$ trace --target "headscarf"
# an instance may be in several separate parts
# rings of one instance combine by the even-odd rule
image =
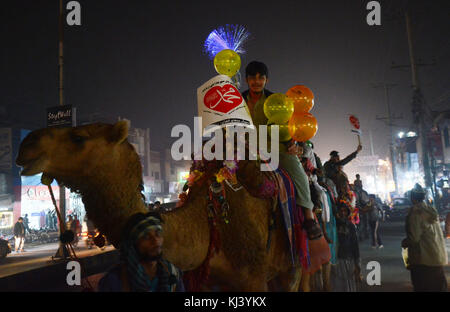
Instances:
[[[126,263],[126,266],[131,289],[134,291],[150,291],[152,288],[152,282],[150,278],[146,273],[144,268],[140,263],[139,256],[135,246],[138,240],[146,235],[152,230],[162,230],[161,221],[154,213],[142,214],[144,213],[139,213],[132,216],[128,222],[124,232],[123,239],[120,246],[121,256],[121,260]],[[168,281],[169,277],[167,272],[162,267],[161,261],[158,261],[157,273],[158,281],[158,291],[168,291],[169,289]]]
[[[416,183],[414,187],[411,191],[411,200],[416,200],[420,202],[424,200],[426,196],[426,190],[422,188],[422,187],[420,184]]]

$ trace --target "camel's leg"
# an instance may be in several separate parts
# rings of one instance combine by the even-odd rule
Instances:
[[[267,292],[268,290],[268,284],[265,278],[265,276],[261,277],[256,277],[249,279],[243,284],[242,289],[243,292]]]
[[[302,276],[302,271],[301,267],[297,267],[299,268],[294,268],[288,272],[280,274],[280,280],[282,287],[283,291],[293,292],[297,292],[299,288]]]
[[[301,283],[301,290],[304,292],[310,292],[311,290],[310,283],[310,279],[311,275],[308,273],[304,273],[302,274]]]
[[[270,291],[294,292],[298,292],[302,276],[302,271],[301,266],[297,268],[293,268],[288,271],[279,273],[279,275],[275,278],[269,282],[269,287]]]
[[[320,269],[310,276],[310,287],[311,291],[315,292],[319,292],[323,291],[323,271],[322,266]]]
[[[323,290],[327,292],[331,292],[332,291],[332,287],[330,278],[331,270],[331,264],[330,262],[328,263],[323,265],[322,268],[323,286]]]

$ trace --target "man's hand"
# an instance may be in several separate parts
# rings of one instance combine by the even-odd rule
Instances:
[[[299,155],[301,151],[301,148],[295,144],[292,144],[288,149],[288,154],[300,156],[302,155]]]
[[[359,153],[362,149],[362,145],[358,145],[357,150],[355,150]]]

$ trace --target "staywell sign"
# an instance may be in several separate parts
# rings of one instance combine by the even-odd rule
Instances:
[[[51,107],[47,109],[47,127],[71,127],[76,126],[76,109],[70,105],[66,105],[64,106],[59,106]]]

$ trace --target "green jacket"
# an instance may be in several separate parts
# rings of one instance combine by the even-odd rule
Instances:
[[[265,101],[269,96],[273,94],[270,90],[264,89],[263,95],[261,97],[255,104],[253,108],[250,112],[253,123],[256,128],[258,136],[258,143],[259,141],[259,125],[267,125],[268,120],[264,112],[264,105]],[[279,141],[279,152],[287,153],[287,148],[285,143]],[[249,90],[247,90],[241,94],[244,96],[242,97],[246,100],[247,104],[250,100],[249,94]],[[270,137],[267,132],[267,146],[270,151],[271,141]]]
[[[438,214],[435,208],[423,202],[414,204],[410,209],[406,219],[406,226],[408,253],[408,262],[409,266],[419,265],[432,266],[442,266],[447,264],[448,260],[443,233],[440,227],[439,222]]]

